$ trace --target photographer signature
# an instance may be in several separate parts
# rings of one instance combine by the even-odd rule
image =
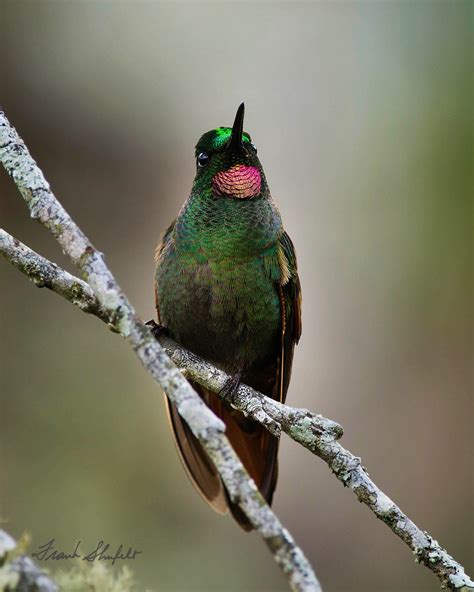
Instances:
[[[115,549],[114,553],[109,544],[101,540],[91,552],[85,555],[80,552],[81,541],[77,542],[73,552],[67,552],[61,551],[55,548],[55,539],[53,538],[44,544],[37,547],[39,549],[30,555],[40,561],[46,561],[51,560],[56,561],[60,560],[79,559],[90,562],[98,561],[110,561],[113,566],[117,560],[132,560],[139,554],[143,551],[134,549],[130,547],[125,551],[125,547],[121,544]]]

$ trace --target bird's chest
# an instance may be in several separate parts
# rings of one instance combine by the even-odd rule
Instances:
[[[280,318],[280,303],[275,285],[265,268],[264,260],[260,257],[242,258],[225,258],[199,263],[192,259],[184,259],[171,255],[157,269],[158,299],[162,323],[169,328],[172,336],[189,349],[227,368],[234,364],[236,368],[272,356],[279,344]]]

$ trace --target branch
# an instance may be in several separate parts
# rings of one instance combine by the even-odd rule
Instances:
[[[0,228],[1,255],[9,262],[30,278],[40,288],[45,287],[64,297],[85,312],[95,315],[109,325],[111,319],[108,311],[103,308],[87,283],[72,275],[55,264],[41,256],[2,229]]]
[[[160,385],[166,393],[214,463],[233,502],[238,504],[253,526],[260,534],[272,552],[277,563],[285,574],[293,590],[304,592],[319,592],[321,588],[311,566],[301,550],[267,504],[225,436],[225,425],[206,405],[183,376],[148,329],[138,318],[133,308],[105,263],[102,253],[96,250],[86,236],[71,218],[55,197],[43,175],[16,131],[10,124],[4,113],[0,110],[0,159],[7,172],[11,176],[30,210],[30,214],[47,228],[82,273],[109,321],[121,335],[127,339],[143,365]],[[63,280],[58,285],[64,287],[67,280]]]
[[[444,585],[453,590],[474,590],[474,584],[464,572],[464,568],[459,564],[428,534],[420,530],[401,510],[369,477],[360,460],[335,441],[342,436],[342,426],[308,410],[284,405],[258,392],[246,385],[241,385],[231,403],[233,407],[263,425],[277,437],[283,431],[291,438],[325,461],[339,480],[353,491],[361,502],[368,506],[377,517],[388,525],[390,529],[410,547],[419,562],[424,564],[435,573]],[[30,267],[21,264],[21,257],[11,257],[9,247],[15,239],[0,229],[0,254],[30,277],[29,269],[42,269],[49,278],[48,266],[58,271],[55,286],[47,285],[83,310],[85,306],[75,299],[75,292],[67,287],[78,282],[91,310],[98,309],[98,302],[88,284],[77,278],[72,282],[68,273],[59,269],[56,265],[17,241],[28,262],[36,262]],[[192,379],[216,394],[221,395],[222,388],[229,378],[227,374],[201,358],[182,347],[166,336],[160,336],[159,341],[173,361],[188,379]],[[40,275],[40,285],[43,283]]]
[[[0,589],[9,591],[28,592],[59,592],[59,588],[56,583],[49,578],[28,556],[22,555],[8,562],[9,556],[17,552],[17,544],[13,538],[4,531],[0,529]]]
[[[458,563],[427,533],[420,530],[382,490],[370,479],[359,458],[354,456],[335,441],[342,436],[342,428],[336,423],[312,412],[284,405],[267,397],[245,385],[241,385],[232,402],[232,406],[263,425],[277,437],[283,431],[291,438],[325,461],[340,481],[354,492],[359,500],[370,508],[376,516],[388,525],[391,530],[411,548],[418,562],[422,563],[435,573],[444,586],[452,590],[474,590],[474,582],[466,575],[462,566]],[[218,394],[229,377],[223,372],[164,336],[160,336],[159,341],[173,361],[182,371],[184,375]],[[33,269],[45,270],[46,277],[50,277],[48,267],[53,265],[56,272],[56,284],[46,283],[47,287],[57,292],[84,310],[85,307],[68,287],[73,282],[78,282],[91,312],[100,305],[89,285],[85,282],[68,274],[24,245],[18,243],[28,262],[34,261]],[[35,279],[28,266],[22,265],[21,256],[12,257],[11,246],[15,239],[0,229],[0,254],[29,276]]]
[[[323,436],[332,439],[342,437],[343,429],[339,424],[307,410],[284,405],[260,393],[245,385],[241,385],[232,402],[233,407],[241,411],[247,416],[263,425],[274,435],[279,437],[282,430],[293,439],[314,452],[317,448],[317,438]],[[44,257],[34,251],[0,228],[0,255],[27,276],[39,287],[45,287],[60,295],[84,311],[93,314],[114,329],[109,314],[101,306],[89,285],[84,281],[72,275]],[[166,336],[160,336],[159,341],[175,364],[179,367],[186,378],[193,380],[219,395],[229,376],[209,363],[188,351]]]
[[[360,459],[347,450],[336,440],[342,436],[342,426],[308,410],[284,405],[260,393],[245,385],[241,385],[231,405],[262,424],[273,433],[278,434],[282,430],[292,439],[302,445],[324,461],[343,485],[351,489],[360,500],[402,540],[409,546],[415,556],[415,560],[429,568],[439,579],[444,586],[452,590],[474,591],[474,582],[465,572],[463,566],[458,563],[426,531],[422,531],[370,478]],[[218,395],[229,376],[209,363],[183,348],[167,337],[159,337],[160,341],[172,359],[185,375]]]

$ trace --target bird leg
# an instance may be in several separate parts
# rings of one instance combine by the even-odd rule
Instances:
[[[239,370],[238,372],[227,379],[223,387],[219,392],[219,396],[226,404],[230,405],[241,383],[241,379],[243,374],[243,370]],[[160,336],[169,336],[169,329],[151,319],[144,324],[149,327],[154,337],[158,340]]]
[[[240,385],[243,371],[241,370],[226,380],[225,384],[219,392],[219,397],[222,398],[225,403],[230,404],[232,403],[234,397],[237,392]]]
[[[169,336],[169,329],[160,324],[156,323],[153,319],[151,320],[150,320],[145,323],[150,329],[154,337],[157,339],[161,336]]]

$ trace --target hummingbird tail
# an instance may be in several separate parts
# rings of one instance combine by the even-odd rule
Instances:
[[[271,504],[277,480],[278,467],[277,458],[279,441],[261,425],[244,417],[241,413],[228,407],[214,394],[209,392],[199,385],[193,384],[194,388],[208,405],[226,424],[226,434],[231,444],[268,504]],[[179,415],[175,407],[165,396],[170,424],[180,459],[191,481],[199,493],[216,512],[223,514],[229,509],[235,519],[244,530],[249,531],[254,529],[238,505],[232,502],[213,463],[187,425]]]

